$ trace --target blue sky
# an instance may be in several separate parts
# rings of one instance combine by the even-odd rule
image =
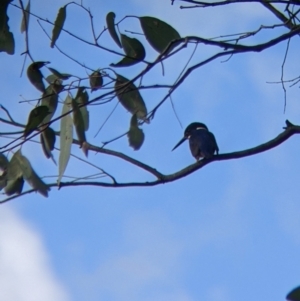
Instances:
[[[0,209],[0,300],[13,301],[127,300],[190,301],[201,300],[214,301],[283,300],[288,291],[299,284],[300,248],[300,212],[298,171],[300,166],[298,137],[294,136],[282,145],[268,152],[238,160],[215,162],[193,174],[174,183],[148,188],[113,189],[89,187],[57,189],[52,188],[48,200],[34,193],[4,204]],[[281,85],[266,83],[279,81],[286,42],[261,53],[250,53],[232,57],[228,62],[216,61],[194,72],[173,95],[173,101],[183,127],[194,121],[204,122],[215,135],[222,153],[246,149],[268,141],[281,132],[286,119],[299,125],[299,87],[288,89],[286,114],[283,113],[284,99]],[[225,8],[201,10],[179,10],[179,4],[171,6],[169,1],[125,1],[91,1],[83,1],[94,13],[98,31],[104,27],[106,13],[114,11],[119,21],[124,15],[152,16],[160,18],[175,27],[181,35],[198,35],[206,38],[257,29],[261,25],[270,25],[279,22],[260,5],[238,5]],[[150,125],[143,126],[146,138],[141,150],[134,152],[125,138],[107,146],[125,153],[166,173],[172,173],[194,162],[186,142],[174,152],[170,151],[182,136],[183,132],[167,100]],[[19,77],[23,60],[24,38],[18,34],[21,16],[18,10],[11,7],[9,24],[17,42],[15,56],[0,54],[2,91],[0,103],[9,109],[16,120],[25,123],[32,107],[20,100],[40,97],[37,90],[30,85],[26,76]],[[89,108],[91,116],[91,128],[87,135],[88,140],[97,145],[127,131],[130,115],[120,106],[97,137],[92,138],[114,105]],[[37,60],[50,60],[51,66],[63,72],[84,75],[85,71],[50,47],[48,39],[32,17],[30,21],[30,43],[33,57]],[[118,61],[119,57],[82,46],[63,34],[56,43],[65,51],[96,69]],[[89,160],[123,179],[149,180],[149,176],[117,160],[90,153]],[[57,167],[49,160],[45,159],[39,146],[33,143],[23,146],[22,151],[30,160],[35,170],[47,182],[56,181]],[[180,55],[165,64],[166,76],[161,77],[161,69],[157,68],[144,80],[148,83],[173,83],[193,49],[189,48]],[[89,39],[88,20],[78,8],[72,6],[68,12],[66,28]],[[53,21],[63,1],[33,1],[31,10]],[[299,76],[298,40],[292,40],[285,70],[286,79]],[[93,171],[72,157],[65,175],[81,176]],[[142,91],[148,109],[153,108],[167,91]],[[211,55],[220,49],[199,45],[192,64]],[[121,24],[121,30],[140,31],[138,20],[130,19]],[[269,29],[266,34],[252,38],[251,42],[273,37],[277,32]],[[116,70],[127,77],[134,76],[140,68]],[[103,44],[118,50],[107,34],[103,39]],[[154,60],[157,54],[147,47],[147,60]],[[83,158],[81,150],[73,146],[73,153]],[[52,28],[44,24],[50,34]]]

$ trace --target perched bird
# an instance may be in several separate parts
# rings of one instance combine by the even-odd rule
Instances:
[[[184,132],[184,136],[175,146],[172,151],[182,144],[185,140],[189,139],[189,144],[192,155],[196,158],[197,162],[201,158],[211,158],[215,152],[218,154],[219,150],[216,140],[213,134],[209,132],[207,127],[204,123],[194,122],[187,126]]]

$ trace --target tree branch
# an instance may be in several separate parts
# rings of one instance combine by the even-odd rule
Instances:
[[[61,182],[59,188],[65,187],[84,186],[93,186],[113,188],[130,187],[149,187],[163,184],[175,181],[187,176],[196,171],[213,162],[227,160],[238,159],[258,154],[269,150],[278,146],[283,143],[295,134],[300,134],[300,126],[294,125],[287,120],[286,123],[287,126],[283,132],[273,139],[267,142],[255,147],[241,151],[216,155],[209,159],[203,159],[182,169],[172,174],[166,175],[159,172],[155,169],[141,162],[127,156],[121,153],[110,150],[100,148],[96,146],[90,145],[88,149],[98,152],[118,157],[135,165],[155,175],[159,179],[149,182],[125,182],[121,183],[115,182],[111,183],[94,181],[70,182]],[[25,191],[18,195],[14,195],[1,201],[1,204],[35,191],[31,189],[26,191]],[[49,187],[58,187],[57,183],[48,184]],[[74,144],[80,144],[75,139]]]

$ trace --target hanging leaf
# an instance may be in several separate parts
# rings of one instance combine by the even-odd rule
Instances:
[[[14,194],[20,194],[22,191],[24,183],[24,181],[23,177],[21,177],[14,180],[7,180],[6,184],[4,188],[5,194],[9,196],[13,195]]]
[[[24,182],[23,178],[23,174],[20,166],[18,163],[18,158],[16,157],[20,156],[20,150],[18,150],[12,157],[8,164],[7,168],[6,179],[6,185],[4,188],[5,193],[9,196],[15,194],[20,194],[22,191]]]
[[[116,67],[124,67],[133,65],[140,62],[144,60],[145,56],[145,50],[143,46],[140,41],[135,38],[131,38],[123,34],[121,34],[121,40],[124,51],[126,55],[121,61],[115,64],[111,64],[111,66]]]
[[[0,152],[0,169],[1,171],[5,171],[7,169],[9,162],[7,158],[4,154]]]
[[[57,83],[55,84],[60,84],[60,85],[64,82],[56,76],[57,75],[51,74],[46,77],[46,81],[50,84]]]
[[[115,24],[114,22],[116,14],[112,12],[109,12],[106,17],[106,21],[108,30],[111,36],[117,45],[121,48],[122,48],[122,46],[119,39],[118,35],[115,28]]]
[[[80,147],[82,147],[83,143],[86,142],[85,130],[85,126],[84,122],[83,117],[77,103],[75,99],[72,99],[73,117],[73,121],[78,139],[80,144]],[[84,152],[86,156],[87,156],[87,152]]]
[[[61,73],[55,69],[50,67],[47,68],[58,78],[62,80],[66,80],[70,78],[71,77],[73,76],[70,74],[65,73]]]
[[[7,186],[7,182],[6,175],[4,172],[1,176],[0,174],[0,191]]]
[[[36,191],[43,195],[44,197],[48,197],[48,192],[50,189],[48,185],[44,183],[41,179],[36,173],[32,167],[28,159],[24,156],[20,152],[18,156],[16,157],[24,178],[27,183]]]
[[[58,185],[60,185],[60,182],[63,175],[67,166],[70,156],[71,151],[71,147],[73,139],[73,123],[70,114],[67,114],[67,115],[61,118],[60,137],[60,147],[59,164],[59,168]],[[68,95],[65,100],[62,111],[62,115],[63,115],[69,112],[72,104],[72,98]]]
[[[115,85],[115,91],[120,102],[132,115],[136,114],[137,118],[140,119],[144,120],[148,122],[146,115],[147,115],[147,109],[143,99],[139,92],[137,87],[132,83],[129,82],[129,80],[122,76],[118,74],[117,73],[117,77]]]
[[[30,9],[30,0],[28,0],[28,2],[23,14],[23,16],[21,24],[21,33],[22,33],[28,30],[29,22],[30,13],[29,15]]]
[[[35,108],[30,112],[26,126],[25,125],[24,136],[26,137],[32,133],[33,131],[37,129],[37,128],[48,114],[49,114],[49,110],[47,106],[39,106]]]
[[[47,124],[52,118],[57,108],[58,100],[58,94],[54,91],[53,86],[54,88],[54,84],[52,84],[48,86],[43,94],[41,101],[41,106],[46,106],[48,109],[48,113],[42,121],[43,124]]]
[[[289,293],[286,297],[287,300],[292,301],[300,301],[300,286],[297,287],[290,292]]]
[[[44,92],[45,90],[45,86],[43,82],[43,76],[40,70],[42,67],[49,63],[50,62],[33,62],[27,69],[27,75],[30,81],[40,92]]]
[[[129,142],[129,145],[135,150],[139,150],[142,145],[144,141],[145,136],[143,132],[138,126],[138,122],[136,114],[134,114],[131,119],[130,126],[130,128],[127,134]]]
[[[13,34],[9,31],[8,21],[9,19],[7,15],[7,10],[8,4],[13,1],[11,0],[1,0],[0,3],[0,52],[5,52],[9,54],[14,54],[15,46],[14,38]]]
[[[138,18],[140,19],[141,26],[146,38],[151,46],[160,53],[163,53],[172,40],[180,39],[179,33],[172,27],[168,24],[156,18],[146,16]],[[172,45],[168,52],[170,52],[176,45]]]
[[[98,71],[99,70],[95,71],[91,74],[89,76],[90,85],[91,89],[91,92],[95,91],[101,88],[103,84],[103,78],[100,72]]]
[[[89,97],[84,87],[79,87],[76,95],[75,100],[78,106],[82,116],[84,124],[84,130],[87,131],[89,127],[89,113],[87,109],[87,105]]]
[[[48,127],[41,133],[40,138],[41,142],[43,151],[45,155],[48,159],[51,158],[54,160],[51,152],[54,148],[56,140],[56,136],[54,131],[52,128]]]
[[[52,32],[51,47],[52,48],[53,48],[60,34],[64,24],[66,17],[66,7],[68,5],[66,5],[62,7],[61,7],[58,12],[56,19],[54,23],[54,27]]]

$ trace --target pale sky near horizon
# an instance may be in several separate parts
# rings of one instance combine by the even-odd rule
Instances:
[[[300,148],[299,137],[293,136],[283,144],[267,152],[242,159],[215,162],[187,177],[175,182],[155,187],[117,189],[86,187],[51,189],[48,200],[37,194],[30,194],[2,205],[0,209],[0,300],[11,301],[95,301],[151,301],[223,301],[284,300],[287,293],[300,283],[300,218],[298,170],[300,166],[299,153]],[[269,82],[279,82],[281,75],[281,68],[287,44],[286,42],[263,52],[236,55],[226,62],[221,58],[194,72],[172,97],[176,111],[184,127],[194,121],[204,122],[215,135],[222,153],[237,151],[256,146],[272,139],[281,132],[286,119],[300,125],[299,87],[288,88],[286,113],[283,113],[284,97],[281,85]],[[197,35],[207,38],[258,29],[260,25],[279,23],[265,8],[256,4],[243,4],[214,9],[178,9],[184,3],[156,0],[149,2],[134,0],[126,1],[126,5],[117,0],[105,1],[82,1],[93,12],[98,31],[105,26],[105,16],[110,11],[115,12],[117,21],[126,15],[151,16],[159,18],[174,26],[182,36]],[[173,152],[170,151],[184,134],[168,100],[149,125],[142,126],[146,136],[142,149],[134,153],[125,138],[109,145],[111,149],[121,151],[166,173],[173,173],[194,162],[186,142]],[[21,14],[16,8],[9,7],[9,24],[17,42],[15,56],[0,53],[1,66],[0,82],[5,82],[0,103],[9,109],[16,120],[25,123],[31,106],[18,101],[39,97],[37,90],[30,84],[25,76],[19,78],[23,61],[24,37],[19,34]],[[87,72],[49,47],[49,40],[32,17],[30,23],[30,43],[33,57],[37,60],[50,60],[52,66],[60,71],[82,75]],[[130,115],[120,106],[96,139],[92,138],[112,107],[108,108],[89,108],[91,115],[91,128],[87,134],[88,140],[97,144],[121,134],[128,125]],[[99,51],[83,49],[66,35],[62,35],[56,44],[78,59],[95,68],[107,67],[110,62],[117,62],[119,57]],[[27,144],[22,150],[40,176],[57,176],[57,166],[46,160],[38,144]],[[145,79],[150,83],[172,82],[177,77],[192,51],[189,47],[184,53],[165,64],[166,77],[162,77],[160,67]],[[65,28],[90,39],[89,20],[78,7],[69,6]],[[90,152],[88,160],[113,172],[120,168],[119,178],[142,177],[146,174],[127,169],[123,163]],[[67,2],[61,0],[31,1],[32,11],[53,21],[59,8]],[[299,76],[299,41],[292,39],[284,75],[289,79]],[[167,92],[154,90],[142,92],[148,109],[152,108]],[[220,50],[200,44],[191,64],[206,58]],[[132,18],[123,22],[119,29],[141,32],[138,21]],[[72,158],[65,174],[81,175],[82,165]],[[275,36],[275,30],[268,29],[266,33],[253,38],[247,44]],[[129,77],[140,71],[139,67],[115,70]],[[103,40],[111,49],[119,50],[107,34]],[[147,60],[154,60],[157,53],[147,45]],[[74,148],[74,153],[84,159],[81,150]],[[45,182],[53,182],[57,177],[44,177]],[[44,24],[50,34],[52,28]],[[146,39],[138,38],[146,45]]]

